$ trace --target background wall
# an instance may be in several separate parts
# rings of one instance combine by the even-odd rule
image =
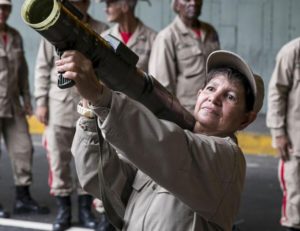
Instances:
[[[298,37],[300,33],[300,28],[299,24],[300,16],[299,12],[300,4],[300,0],[204,0],[201,19],[210,23],[216,28],[219,33],[222,48],[236,52],[246,59],[255,72],[261,74],[267,86],[273,69],[276,54],[282,45],[294,38]],[[8,23],[18,29],[23,37],[26,56],[30,70],[30,78],[31,90],[33,93],[34,66],[40,38],[39,34],[24,24],[21,18],[20,13],[23,0],[12,0],[13,4],[13,11]],[[145,1],[139,1],[136,11],[138,16],[148,25],[158,31],[167,25],[172,21],[174,14],[170,8],[170,4],[171,0],[151,0],[151,6]],[[90,9],[90,14],[95,18],[105,21],[104,3],[92,3]],[[265,103],[262,112],[266,113],[266,101]]]

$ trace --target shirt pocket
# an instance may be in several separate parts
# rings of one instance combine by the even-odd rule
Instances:
[[[182,73],[183,77],[188,78],[192,78],[198,76],[201,72],[205,71],[205,62],[203,52],[196,46],[187,46],[177,50],[178,69],[179,73]]]
[[[132,185],[133,189],[138,192],[140,192],[148,182],[150,182],[151,179],[146,175],[144,174],[139,171],[138,171],[136,175],[135,179]]]

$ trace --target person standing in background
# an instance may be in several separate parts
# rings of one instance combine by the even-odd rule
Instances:
[[[109,34],[110,34],[117,38],[121,41],[135,53],[139,56],[139,60],[136,66],[146,72],[148,72],[148,64],[151,51],[152,45],[157,33],[153,30],[145,25],[143,23],[140,19],[135,16],[135,8],[138,0],[100,0],[106,3],[106,7],[107,21],[111,23],[116,23],[113,27],[100,34],[104,37]]]
[[[59,231],[68,229],[71,225],[71,195],[74,189],[71,172],[71,162],[72,160],[71,147],[75,131],[76,122],[79,117],[76,111],[77,104],[81,98],[75,88],[61,89],[57,87],[58,74],[55,65],[55,61],[59,58],[54,48],[50,43],[43,39],[40,44],[37,59],[35,74],[35,84],[36,114],[38,120],[47,126],[45,136],[45,145],[48,153],[49,169],[49,178],[50,194],[55,196],[58,207],[57,214],[53,226],[53,231]],[[75,179],[77,184],[76,189],[78,196],[78,216],[79,224],[88,228],[96,228],[97,224],[96,220],[91,210],[92,206],[93,197],[85,192],[80,186],[76,175]],[[69,0],[74,6],[80,10],[83,15],[83,21],[87,23],[99,34],[108,28],[107,25],[94,19],[87,13],[90,4],[90,0]],[[107,221],[103,220],[103,224],[98,225],[106,225]]]
[[[158,34],[153,45],[149,63],[149,73],[155,77],[159,82],[178,98],[181,104],[192,113],[196,102],[197,91],[203,86],[205,79],[205,63],[207,58],[210,53],[220,48],[218,35],[214,27],[209,24],[198,19],[201,14],[203,0],[172,0],[172,8],[177,15],[171,24],[161,31]]]
[[[142,70],[148,73],[148,68],[149,60],[153,43],[157,33],[152,29],[145,25],[140,19],[136,17],[135,12],[136,5],[138,0],[99,0],[106,3],[106,7],[105,11],[107,15],[107,21],[111,23],[115,23],[116,24],[101,34],[104,37],[108,35],[112,35],[121,41],[135,53],[140,57],[136,66]],[[94,202],[98,211],[102,211],[104,209],[102,203],[99,199],[95,199]]]
[[[32,109],[31,100],[28,77],[28,68],[24,54],[22,38],[18,31],[7,24],[8,19],[12,10],[12,5],[11,0],[0,0],[0,131],[7,149],[11,162],[14,179],[16,196],[13,211],[16,214],[26,214],[30,213],[45,214],[49,213],[49,209],[40,205],[31,197],[29,188],[32,183],[32,169],[33,147],[31,138],[29,131],[26,115],[32,115]],[[9,217],[9,213],[5,211],[0,204],[0,217],[3,218]]]
[[[281,218],[280,222],[282,226],[286,227],[288,231],[295,231],[300,230],[300,139],[299,141],[300,133],[300,83],[300,38],[297,38],[284,45],[278,53],[276,59],[276,64],[269,84],[268,103],[268,108],[267,112],[266,123],[271,132],[273,147],[277,149],[280,158],[278,171],[280,184],[283,192],[282,208],[281,213]]]

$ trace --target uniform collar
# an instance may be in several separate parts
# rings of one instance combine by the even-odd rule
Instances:
[[[145,40],[147,39],[143,33],[142,34],[143,28],[143,24],[137,17],[137,26],[131,37],[126,45],[130,48],[131,47],[135,45],[139,40]],[[122,39],[121,35],[119,31],[119,26],[117,23],[112,29],[112,33],[113,35],[117,35],[116,37],[122,41]]]
[[[180,32],[183,36],[190,35],[194,38],[196,39],[196,38],[198,39],[194,32],[186,26],[178,15],[177,15],[174,20],[174,23],[179,30]],[[200,25],[201,37],[201,41],[205,41],[204,40],[206,36],[206,32],[205,27],[204,27],[202,22],[200,21],[199,20]]]

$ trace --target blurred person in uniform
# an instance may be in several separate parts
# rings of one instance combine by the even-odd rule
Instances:
[[[65,72],[65,77],[74,80],[81,95],[88,103],[83,103],[82,116],[78,121],[72,147],[77,172],[82,186],[90,193],[106,202],[110,200],[121,223],[116,220],[120,230],[169,231],[230,231],[235,217],[237,215],[244,183],[246,166],[244,155],[237,143],[235,132],[245,128],[255,119],[263,104],[264,88],[262,79],[253,73],[245,61],[235,53],[224,51],[214,51],[207,59],[207,77],[205,86],[198,91],[197,101],[194,112],[195,124],[192,131],[183,129],[172,122],[158,118],[143,105],[119,92],[112,91],[101,84],[96,78],[91,61],[76,51],[67,51],[56,63],[58,71]],[[100,183],[100,179],[106,179],[105,184]],[[109,218],[117,217],[110,213]],[[112,146],[107,146],[107,142]]]
[[[41,206],[31,197],[29,189],[32,183],[32,170],[33,148],[31,137],[29,133],[28,123],[26,119],[26,115],[31,116],[32,112],[31,98],[28,77],[28,67],[25,59],[22,38],[18,31],[7,24],[8,19],[12,10],[12,5],[11,0],[0,0],[0,131],[7,149],[11,162],[14,179],[16,197],[13,210],[14,214],[25,214],[30,213],[45,214],[49,213],[48,208]],[[3,210],[0,204],[0,217],[8,217],[9,213]]]
[[[155,77],[159,82],[178,98],[181,104],[192,113],[196,102],[197,91],[203,86],[205,80],[205,63],[208,56],[211,52],[220,48],[218,34],[213,26],[198,19],[201,14],[203,0],[172,0],[172,8],[177,15],[171,24],[158,33],[153,45],[149,63],[149,73]]]
[[[59,59],[54,47],[47,40],[42,39],[40,45],[37,57],[35,75],[35,82],[36,116],[39,121],[46,125],[45,138],[45,146],[47,150],[47,154],[49,163],[49,177],[48,181],[50,188],[50,194],[55,196],[58,208],[56,217],[53,226],[53,230],[58,231],[68,229],[71,225],[72,210],[71,205],[71,195],[74,189],[71,167],[72,160],[71,147],[72,142],[75,131],[76,122],[79,117],[76,111],[76,106],[80,99],[79,95],[74,87],[63,90],[57,87],[58,73],[55,66],[55,60]],[[94,214],[92,212],[92,205],[93,197],[85,192],[79,185],[77,176],[75,176],[76,188],[78,196],[78,216],[79,224],[88,228],[96,228],[97,224]],[[69,0],[83,15],[83,21],[87,23],[99,34],[109,28],[106,24],[92,18],[88,13],[88,9],[90,4],[90,0]]]
[[[152,45],[157,33],[152,29],[147,26],[135,15],[135,11],[136,5],[138,0],[100,0],[100,2],[105,2],[106,7],[105,11],[107,15],[107,21],[111,23],[116,23],[111,28],[105,31],[100,35],[104,37],[110,34],[112,35],[121,41],[134,52],[139,56],[137,67],[148,73],[148,64],[151,52]],[[103,209],[103,204],[98,198],[93,201],[97,211],[101,212]],[[151,3],[148,1],[149,5]]]
[[[300,230],[300,138],[300,78],[300,38],[296,38],[283,46],[278,53],[276,59],[276,64],[269,84],[268,103],[268,107],[266,121],[267,125],[270,129],[272,137],[272,146],[277,149],[278,154],[280,158],[279,162],[278,173],[279,179],[283,194],[280,223],[290,231]]]
[[[138,0],[100,0],[106,3],[106,7],[105,11],[107,15],[107,21],[111,23],[115,23],[115,25],[101,34],[104,38],[107,34],[110,34],[117,38],[121,41],[135,53],[139,56],[139,60],[136,66],[148,73],[148,64],[151,51],[152,45],[157,33],[153,30],[144,24],[140,19],[135,16],[135,11],[136,5]]]

